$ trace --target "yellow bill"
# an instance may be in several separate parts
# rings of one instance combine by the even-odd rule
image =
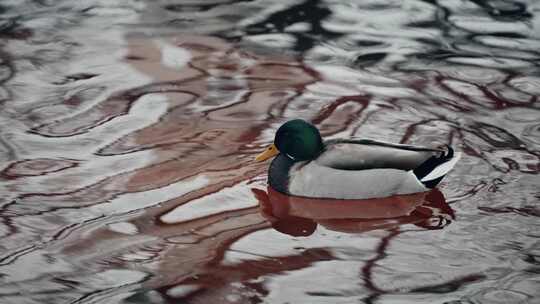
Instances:
[[[279,150],[277,148],[274,144],[269,145],[266,150],[257,156],[256,155],[255,161],[260,162],[275,156],[275,155],[279,154]]]

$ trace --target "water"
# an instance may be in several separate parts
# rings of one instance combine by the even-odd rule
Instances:
[[[534,0],[508,1],[270,1],[41,1],[7,0],[0,2],[0,303],[507,303],[537,303],[540,299],[539,187],[540,155],[540,2]],[[251,161],[273,138],[273,131],[287,119],[300,117],[314,122],[326,138],[354,136],[421,145],[451,144],[465,155],[437,192],[419,198],[373,204],[368,208],[297,203],[298,209],[283,211],[288,202],[266,193],[266,164]],[[353,218],[343,219],[345,210]]]

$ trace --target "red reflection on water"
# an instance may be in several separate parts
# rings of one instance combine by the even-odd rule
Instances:
[[[260,212],[271,224],[274,229],[283,233],[295,236],[310,236],[316,229],[317,225],[321,225],[331,230],[350,233],[356,233],[379,229],[394,229],[405,224],[411,224],[428,229],[440,229],[449,224],[455,217],[453,211],[447,203],[441,191],[434,189],[427,193],[421,193],[406,195],[400,195],[384,198],[357,200],[346,200],[320,199],[292,196],[288,196],[268,187],[266,192],[259,189],[252,189],[260,204]]]

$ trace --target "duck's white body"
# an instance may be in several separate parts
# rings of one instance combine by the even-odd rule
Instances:
[[[352,171],[336,169],[322,166],[314,162],[310,162],[300,170],[296,170],[297,166],[302,166],[301,164],[293,166],[290,176],[289,192],[293,195],[309,197],[322,198],[359,199],[377,198],[401,194],[408,194],[427,191],[428,190],[416,177],[412,171],[405,171],[397,169],[373,169],[358,171]]]
[[[386,143],[369,140],[350,140],[346,141],[334,140],[325,143],[325,150],[315,160],[296,162],[290,166],[288,174],[287,192],[292,195],[322,198],[355,199],[363,199],[383,197],[394,195],[416,193],[431,190],[426,185],[430,181],[440,180],[447,172],[451,170],[460,157],[460,153],[456,153],[446,159],[440,158],[444,156],[444,151],[435,149]],[[421,174],[412,171],[422,165],[426,168]],[[431,159],[437,159],[428,165],[423,165]]]

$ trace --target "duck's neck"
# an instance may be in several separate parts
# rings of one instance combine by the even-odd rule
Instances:
[[[269,184],[273,189],[277,191],[285,194],[289,194],[288,188],[289,184],[289,174],[291,167],[295,164],[294,160],[282,154],[280,154],[274,158],[270,165],[268,176],[268,180]]]

